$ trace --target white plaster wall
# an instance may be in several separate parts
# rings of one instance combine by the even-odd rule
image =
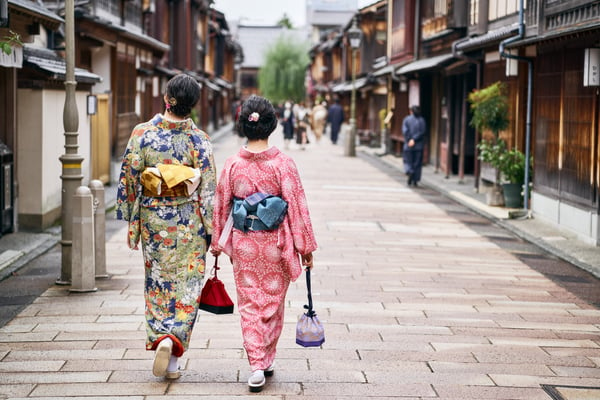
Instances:
[[[583,241],[589,244],[596,245],[600,244],[599,229],[599,218],[598,214],[591,212],[543,195],[533,191],[531,201],[531,208],[535,217],[558,227],[569,231],[577,235]]]
[[[18,142],[16,158],[19,166],[18,170],[19,196],[19,213],[41,215],[61,207],[62,195],[62,164],[59,159],[65,152],[65,141],[63,119],[65,92],[56,90],[41,90],[19,89],[17,98],[18,112]],[[76,99],[79,117],[78,140],[78,154],[84,157],[82,165],[83,185],[88,185],[90,178],[90,151],[91,145],[90,120],[86,112],[86,92],[76,92]]]
[[[110,69],[111,53],[111,47],[106,44],[92,53],[92,72],[102,77],[102,82],[97,83],[93,86],[92,93],[110,93],[111,89],[110,87],[111,79]]]
[[[559,225],[559,204],[556,200],[540,194],[532,190],[531,197],[531,206],[532,210],[535,214],[548,222]]]
[[[18,167],[18,172],[16,177],[18,185],[18,205],[20,213],[31,214],[39,214],[42,208],[42,182],[43,160],[44,154],[42,142],[42,135],[41,118],[36,118],[35,115],[41,115],[42,107],[42,92],[38,90],[24,89],[19,89],[17,95],[17,112],[18,142],[15,151],[14,158]]]

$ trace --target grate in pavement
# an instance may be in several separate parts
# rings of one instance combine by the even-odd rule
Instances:
[[[515,253],[515,255],[522,258],[538,260],[545,260],[552,257],[546,254],[526,253]]]
[[[541,386],[552,399],[557,400],[592,400],[600,398],[600,387],[569,386],[565,385],[550,385],[542,384]]]

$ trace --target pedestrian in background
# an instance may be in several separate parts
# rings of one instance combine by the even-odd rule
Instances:
[[[329,107],[327,120],[330,124],[331,128],[331,140],[333,144],[337,144],[337,142],[341,126],[344,120],[344,112],[338,98],[336,97],[333,104]]]
[[[281,123],[283,127],[284,143],[284,149],[289,149],[290,142],[294,138],[295,126],[296,124],[291,102],[287,101],[284,106],[284,109],[282,114]]]
[[[403,119],[402,130],[404,136],[403,159],[404,168],[405,172],[408,177],[408,185],[417,187],[421,177],[424,144],[426,129],[426,124],[424,118],[422,117],[420,107],[414,104],[409,111],[409,115]]]
[[[212,231],[212,203],[216,186],[216,174],[212,148],[208,135],[197,127],[189,116],[200,95],[200,88],[196,80],[186,74],[178,74],[167,83],[165,98],[165,113],[156,115],[149,121],[138,125],[134,128],[123,157],[117,195],[117,218],[128,221],[128,247],[137,250],[140,240],[144,259],[145,287],[146,350],[155,350],[153,375],[174,379],[179,378],[178,358],[187,350],[196,318],[205,267],[205,257]]]
[[[285,299],[290,282],[295,280],[303,273],[299,255],[305,267],[312,268],[313,262],[312,252],[317,248],[303,187],[294,161],[278,149],[269,145],[269,137],[278,124],[273,107],[267,99],[253,95],[243,103],[238,129],[247,137],[248,143],[235,155],[227,159],[220,175],[215,198],[214,235],[211,252],[216,257],[223,251],[232,259],[244,345],[252,372],[248,380],[249,390],[258,393],[266,382],[265,376],[273,375],[277,344],[283,328]],[[262,207],[262,213],[256,211]]]
[[[299,103],[295,108],[294,112],[297,123],[296,130],[296,144],[298,144],[302,150],[306,150],[306,146],[309,142],[308,137],[308,130],[310,123],[310,108],[305,107],[304,103]]]
[[[325,101],[316,104],[313,108],[311,115],[311,124],[317,143],[319,143],[323,135],[327,121],[328,112],[326,107],[327,103]]]

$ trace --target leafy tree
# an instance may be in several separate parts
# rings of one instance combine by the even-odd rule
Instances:
[[[309,63],[308,50],[308,44],[295,40],[287,35],[282,35],[272,46],[267,49],[265,56],[265,62],[259,73],[259,88],[262,95],[268,98],[274,103],[279,103],[288,100],[299,102],[303,100],[305,96],[305,88],[304,86],[306,69]]]
[[[8,35],[0,39],[0,50],[6,54],[6,55],[10,55],[12,52],[12,45],[23,45],[22,41],[21,43],[20,35],[16,33],[11,30]]]
[[[277,23],[278,26],[284,27],[288,29],[293,29],[293,25],[287,13],[284,13],[282,17]]]

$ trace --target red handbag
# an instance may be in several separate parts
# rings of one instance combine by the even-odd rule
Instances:
[[[233,313],[234,306],[233,302],[229,296],[222,281],[218,279],[217,272],[220,268],[218,266],[218,257],[215,257],[215,263],[211,271],[213,276],[206,281],[201,292],[199,308],[202,310],[217,314],[229,314]]]

